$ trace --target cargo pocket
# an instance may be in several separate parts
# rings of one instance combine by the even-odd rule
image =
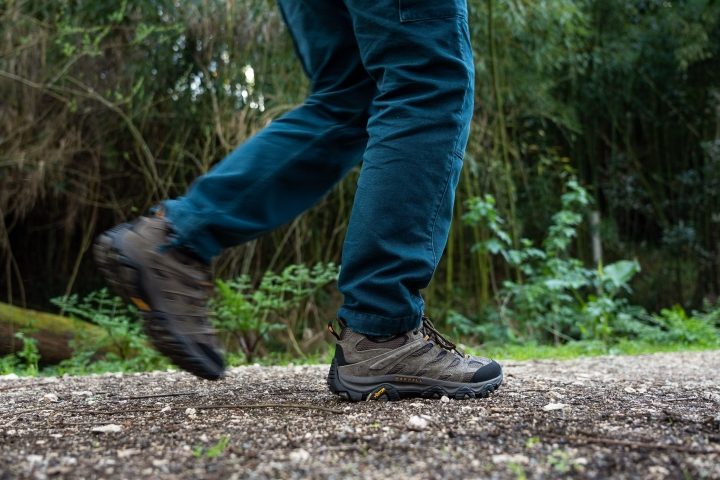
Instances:
[[[431,20],[456,17],[467,15],[467,5],[466,0],[398,0],[400,21],[404,23]]]

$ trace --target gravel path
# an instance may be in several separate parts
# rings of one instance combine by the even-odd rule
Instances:
[[[326,366],[232,368],[226,380],[214,383],[200,381],[184,373],[157,372],[148,374],[26,379],[0,378],[0,478],[350,478],[547,478],[565,475],[586,478],[720,478],[720,351],[628,357],[603,357],[564,361],[505,362],[506,383],[490,400],[414,400],[399,402],[349,404],[330,395],[325,385]]]

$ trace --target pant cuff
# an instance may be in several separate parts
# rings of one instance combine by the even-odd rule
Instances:
[[[403,317],[389,317],[367,313],[353,311],[343,306],[339,311],[338,315],[347,325],[353,331],[365,335],[379,336],[394,335],[399,335],[417,328],[422,324],[422,312]]]
[[[162,202],[166,212],[166,217],[171,224],[176,237],[172,246],[180,246],[190,249],[207,263],[210,263],[215,256],[221,251],[215,241],[204,231],[204,227],[202,219],[190,209],[185,208],[181,197],[180,199],[168,200]]]

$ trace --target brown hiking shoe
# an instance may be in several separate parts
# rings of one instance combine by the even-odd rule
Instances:
[[[133,303],[142,313],[145,330],[156,349],[166,356],[179,367],[202,378],[213,380],[220,378],[224,370],[223,356],[213,328],[208,319],[207,303],[213,288],[209,267],[188,251],[171,246],[173,232],[169,222],[160,215],[141,217],[131,224],[122,224],[101,234],[94,245],[94,256],[102,274],[117,293],[127,301]]]
[[[423,324],[416,330],[384,340],[373,339],[343,327],[339,336],[329,324],[329,330],[338,338],[335,354],[328,377],[330,391],[352,401],[388,399],[395,400],[414,397],[437,398],[444,396],[457,399],[486,397],[498,388],[503,380],[502,367],[496,362],[486,358],[460,354],[453,343],[444,338],[435,328],[429,318],[423,317]]]

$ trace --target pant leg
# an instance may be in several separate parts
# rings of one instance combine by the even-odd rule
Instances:
[[[177,242],[190,247],[208,261],[223,249],[255,238],[289,221],[321,199],[361,158],[367,142],[366,128],[369,108],[376,88],[361,62],[348,11],[340,0],[279,0],[280,6],[302,64],[312,83],[312,92],[303,105],[278,119],[234,151],[205,175],[195,181],[185,196],[165,202],[167,214],[177,232]]]
[[[339,286],[345,298],[339,314],[355,332],[382,335],[405,332],[419,325],[424,305],[420,291],[428,285],[445,247],[450,227],[454,198],[468,137],[473,101],[474,68],[467,21],[466,0],[445,0],[441,2],[426,0],[344,0],[349,10],[364,66],[378,87],[367,129],[369,137],[343,252]]]

